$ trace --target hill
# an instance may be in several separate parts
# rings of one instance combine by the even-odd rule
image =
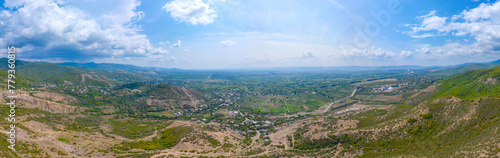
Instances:
[[[357,114],[350,118],[361,121],[357,125],[367,124],[372,128],[353,130],[359,135],[350,135],[346,138],[345,143],[362,148],[363,153],[362,157],[405,157],[409,156],[426,157],[500,157],[500,147],[498,129],[500,125],[500,86],[499,82],[500,76],[500,67],[480,70],[472,70],[443,79],[439,83],[413,95],[406,99],[407,102],[413,98],[425,98],[414,107],[408,106],[396,106],[394,110],[402,112],[400,116],[390,112],[380,113],[379,109]],[[370,139],[371,135],[379,135],[374,139]]]
[[[481,97],[489,96],[498,97],[500,96],[500,67],[493,68],[478,70],[472,70],[456,75],[452,76],[441,81],[440,89],[439,90],[435,97],[449,96],[453,96],[458,97],[464,99],[475,99]]]
[[[97,85],[108,85],[105,81],[97,76],[92,74],[89,70],[81,68],[65,66],[44,62],[31,62],[19,60],[16,60],[16,73],[20,76],[32,81],[39,82],[46,82],[59,84],[70,83],[82,84]],[[0,65],[0,70],[6,70],[8,69],[7,65]],[[7,58],[1,58],[0,61],[2,63],[7,63]]]
[[[176,70],[180,70],[178,69],[163,68],[157,67],[143,67],[131,65],[122,64],[108,63],[93,63],[95,62],[83,63],[66,62],[64,63],[56,63],[59,65],[69,66],[73,67],[77,67],[95,70],[102,70],[104,69],[109,70],[113,70],[132,71],[161,71]]]
[[[437,71],[432,71],[431,74],[432,74],[452,75],[462,73],[471,70],[475,70],[491,68],[495,67],[500,66],[500,60],[495,60],[495,61],[484,63],[468,63],[457,65],[451,68],[441,69],[435,70]]]
[[[289,141],[283,143],[286,149],[294,149],[297,154],[302,155],[324,157],[500,157],[500,137],[499,133],[500,119],[500,85],[498,81],[500,76],[500,67],[481,70],[472,70],[456,75],[447,78],[422,90],[416,90],[406,96],[400,104],[390,105],[370,105],[362,101],[347,106],[335,115],[328,117],[316,117],[302,120],[288,129],[281,130],[277,140],[284,139]]]

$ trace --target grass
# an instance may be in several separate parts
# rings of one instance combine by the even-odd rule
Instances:
[[[288,109],[290,113],[296,112],[295,111],[294,106],[290,104],[287,104]]]
[[[364,86],[384,86],[390,84],[402,83],[400,82],[402,81],[380,81],[382,82],[377,82],[365,84],[362,85]]]
[[[159,150],[169,148],[179,143],[181,139],[193,131],[192,127],[179,126],[177,127],[170,128],[164,131],[159,138],[154,138],[153,140],[149,141],[145,141],[129,142],[124,144],[120,147],[119,148],[123,150],[127,150],[136,148],[140,149],[151,150]]]
[[[348,103],[335,107],[331,108],[330,111],[333,111],[344,108],[351,105],[358,103],[360,101],[353,101]]]
[[[224,150],[226,150],[234,147],[235,146],[229,143],[225,143],[220,147]]]
[[[207,141],[210,145],[210,146],[215,147],[216,147],[220,146],[220,142],[209,135],[208,135],[204,133],[201,137],[203,139]]]
[[[489,78],[493,78],[500,79],[500,66],[495,68],[491,68],[489,69],[468,71],[464,73],[452,76],[441,81],[441,84],[439,90],[432,98],[437,98],[445,96],[453,96],[461,98],[470,100],[481,97],[488,96],[495,96],[500,97],[500,84],[487,84],[482,82]]]
[[[270,108],[270,113],[286,113],[288,110],[285,108],[282,107],[278,108]]]
[[[390,111],[382,109],[377,109],[371,110],[357,114],[351,117],[351,119],[355,119],[359,121],[357,125],[358,130],[359,129],[376,127],[380,127],[381,122],[382,123],[390,123],[385,125],[388,126],[395,120],[404,116],[409,113],[413,106],[405,105],[395,105],[394,109]]]
[[[325,105],[325,103],[319,100],[313,99],[309,99],[305,102],[303,103],[311,110],[315,110],[319,108],[324,105]]]
[[[378,139],[374,141],[368,141],[354,142],[354,144],[363,144],[364,154],[360,157],[400,157],[404,156],[427,157],[478,157],[478,154],[474,152],[461,152],[464,151],[475,151],[482,152],[488,156],[492,156],[500,151],[495,142],[500,140],[496,132],[496,128],[500,126],[500,108],[497,106],[500,99],[488,97],[486,98],[481,98],[478,103],[466,101],[461,102],[451,109],[446,102],[436,102],[427,104],[430,112],[419,117],[411,119],[410,123],[403,126],[404,131],[398,130],[392,131],[383,135]],[[455,117],[461,118],[463,116],[467,115],[471,107],[475,107],[476,111],[468,120],[456,120]],[[377,112],[372,112],[366,115],[375,114]],[[454,128],[448,128],[453,124]]]
[[[150,116],[157,117],[161,117],[165,116],[163,113],[159,112],[148,112],[147,115]]]
[[[262,112],[262,108],[253,108],[251,109],[255,112]]]
[[[163,114],[163,115],[169,118],[171,118],[175,117],[171,112],[165,111],[161,113]]]
[[[387,110],[383,110],[375,109],[373,110],[372,110],[358,114],[359,115],[355,117],[359,122],[357,125],[358,128],[364,128],[369,127],[372,125],[378,124],[386,120],[382,119],[379,119],[377,120],[378,117],[386,115],[388,112]]]
[[[112,133],[131,139],[133,139],[142,138],[153,134],[156,126],[156,129],[160,129],[166,127],[172,123],[172,121],[164,122],[160,122],[138,121],[131,121],[123,122],[111,120],[109,124],[113,127]]]
[[[69,144],[69,142],[66,138],[62,137],[61,137],[56,140],[58,140],[65,143]]]

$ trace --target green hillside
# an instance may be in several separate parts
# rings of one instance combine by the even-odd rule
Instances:
[[[74,83],[82,83],[82,78],[81,74],[89,73],[90,71],[86,69],[75,67],[64,66],[50,63],[42,62],[31,62],[19,60],[16,60],[16,74],[29,80],[37,82],[45,82],[61,84],[66,81],[70,81]],[[106,85],[106,82],[100,81],[94,79],[86,78],[86,84],[95,85]],[[9,69],[6,64],[0,64],[0,70],[7,70]],[[0,63],[7,63],[7,59],[5,58],[0,59]]]
[[[125,89],[125,88],[133,90],[133,89],[137,89],[143,91],[145,95],[150,96],[157,99],[170,99],[180,101],[191,101],[189,100],[193,99],[188,96],[190,95],[195,98],[201,98],[202,94],[199,92],[194,90],[190,90],[179,88],[181,87],[165,84],[155,84],[153,85],[144,83],[136,82],[134,83],[124,84],[117,87],[115,88],[118,90]]]
[[[467,72],[452,76],[441,81],[437,91],[429,98],[414,107],[396,107],[396,111],[400,111],[404,114],[397,117],[391,113],[382,113],[376,116],[383,117],[375,121],[370,120],[374,118],[364,113],[357,114],[352,118],[363,118],[359,124],[365,124],[372,121],[371,127],[377,126],[382,127],[387,126],[392,127],[393,125],[384,125],[383,123],[398,119],[406,123],[398,129],[385,132],[376,139],[370,139],[370,135],[375,134],[370,132],[363,132],[358,135],[345,136],[343,146],[351,145],[359,149],[363,148],[364,153],[361,157],[404,157],[408,156],[425,157],[481,157],[493,157],[500,152],[500,147],[498,143],[500,139],[498,128],[500,124],[500,84],[498,80],[500,79],[500,67],[487,69],[466,71]],[[416,109],[427,109],[428,111],[424,113]],[[371,111],[369,114],[377,111]]]
[[[486,96],[500,96],[500,66],[495,68],[486,69],[478,70],[474,70],[468,71],[464,73],[452,76],[441,81],[440,88],[437,94],[434,96],[435,98],[445,96],[453,96],[465,99],[473,99]]]
[[[486,63],[480,63],[468,64],[464,64],[460,65],[457,67],[446,69],[439,70],[431,72],[430,74],[439,75],[452,75],[467,72],[465,71],[475,70],[486,69],[495,67],[500,66],[500,60],[495,60],[497,61],[494,61]]]

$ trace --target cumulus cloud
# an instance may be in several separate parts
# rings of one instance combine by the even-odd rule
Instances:
[[[305,51],[303,52],[296,57],[302,59],[303,59],[318,58],[310,51]]]
[[[178,40],[176,44],[175,42],[171,47],[172,48],[176,48],[181,47],[181,45],[182,41],[180,40]]]
[[[500,45],[500,0],[492,4],[481,3],[478,7],[468,10],[464,10],[459,14],[451,16],[451,18],[437,16],[435,10],[426,15],[419,17],[422,21],[421,23],[411,28],[412,31],[404,32],[414,38],[425,38],[439,35],[442,36],[446,35],[458,37],[468,35],[476,40],[470,44],[461,44],[457,42],[451,42],[440,46],[426,47],[425,52],[436,57],[439,57],[455,55],[461,56],[470,55],[478,55],[482,53],[500,53],[500,50],[496,47]],[[446,19],[452,19],[449,21]],[[422,51],[417,49],[416,51]]]
[[[393,57],[396,55],[393,52],[385,50],[381,48],[377,48],[373,46],[372,47],[363,49],[354,48],[350,49],[342,49],[342,54],[347,57],[366,57],[370,58],[381,57]]]
[[[170,42],[168,41],[164,41],[166,42],[159,42],[160,45],[170,44]]]
[[[118,8],[122,8],[123,14],[112,15],[104,14],[98,17],[93,16],[83,10],[70,5],[62,0],[7,0],[4,4],[5,10],[0,12],[0,31],[0,46],[15,45],[16,47],[29,48],[20,55],[24,58],[37,59],[83,60],[90,60],[96,58],[113,58],[146,57],[153,55],[164,55],[168,54],[168,50],[153,47],[145,35],[137,33],[138,29],[133,23],[144,16],[143,13],[134,9],[141,4],[135,0],[124,0],[112,5]]]
[[[226,41],[221,41],[222,46],[225,47],[230,46],[235,44],[237,43],[230,40],[224,40]]]
[[[413,30],[404,32],[414,38],[423,38],[436,36],[439,35],[435,33],[431,33],[427,32],[427,33],[420,34],[418,33],[424,31],[437,30],[441,32],[444,31],[444,27],[446,24],[446,20],[449,18],[436,16],[436,11],[431,11],[429,14],[418,17],[417,18],[422,20],[421,24],[410,28]]]
[[[345,57],[370,58],[373,59],[376,58],[405,58],[409,57],[413,55],[413,52],[405,50],[404,50],[399,53],[397,53],[380,48],[377,48],[374,46],[371,47],[362,49],[356,48],[349,48],[351,49],[346,48],[342,48],[341,50],[341,54]]]
[[[180,22],[186,22],[193,25],[197,25],[201,24],[204,25],[212,23],[217,16],[217,12],[206,3],[201,0],[174,0],[165,4],[162,9],[169,13],[171,17]]]

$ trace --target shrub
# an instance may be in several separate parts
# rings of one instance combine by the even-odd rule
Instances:
[[[425,119],[428,119],[432,118],[432,114],[428,113],[426,114],[421,114],[421,117]]]
[[[416,122],[418,120],[414,118],[411,118],[406,121],[411,124],[412,124]]]

